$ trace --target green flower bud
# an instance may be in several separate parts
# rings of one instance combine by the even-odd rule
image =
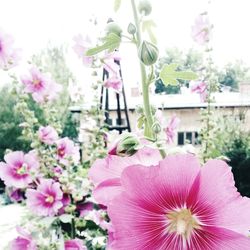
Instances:
[[[129,24],[127,30],[129,34],[134,35],[136,32],[136,26],[134,24],[130,23]]]
[[[71,213],[75,211],[76,210],[76,206],[72,204],[69,205],[65,207],[65,212],[67,213]]]
[[[153,123],[152,128],[152,129],[155,134],[159,134],[161,131],[161,126],[159,122],[157,121]]]
[[[157,47],[153,44],[149,42],[145,41],[143,41],[139,48],[139,50],[138,55],[142,63],[143,63],[148,66],[149,66],[155,63],[157,60],[159,52]]]
[[[137,152],[137,148],[139,144],[140,143],[138,138],[132,134],[125,134],[125,135],[118,143],[116,149],[116,154],[120,156],[130,156],[136,153]]]
[[[152,7],[150,1],[146,0],[142,0],[139,2],[138,9],[138,10],[140,14],[145,14],[143,15],[147,16],[151,13],[152,9]]]
[[[121,27],[116,23],[114,22],[110,22],[106,25],[105,32],[106,30],[106,34],[114,33],[115,34],[118,36],[121,36],[122,31]]]

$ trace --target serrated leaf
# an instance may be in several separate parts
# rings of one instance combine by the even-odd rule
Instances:
[[[92,56],[97,54],[105,50],[108,50],[108,52],[112,52],[113,51],[117,48],[118,48],[121,42],[121,38],[115,34],[113,33],[109,33],[104,39],[104,43],[101,45],[94,48],[89,49],[86,53],[86,56]]]
[[[157,44],[157,42],[156,35],[155,37],[153,30],[152,32],[152,28],[156,27],[156,25],[154,21],[152,20],[145,20],[144,22],[143,20],[142,26],[142,30],[143,32],[147,32],[152,43]]]
[[[178,80],[176,79],[187,80],[194,80],[198,78],[198,77],[194,72],[188,71],[176,71],[176,68],[179,66],[176,64],[170,64],[168,65],[164,65],[161,71],[159,76],[162,81],[166,86],[169,85],[176,85],[178,84]]]
[[[116,13],[119,9],[121,5],[121,0],[115,0],[114,3],[114,10]]]
[[[72,219],[74,216],[70,214],[64,214],[60,216],[59,215],[59,219],[64,223],[70,223]]]

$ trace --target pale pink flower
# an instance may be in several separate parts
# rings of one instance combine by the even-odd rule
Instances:
[[[120,193],[122,189],[121,187],[120,178],[123,171],[129,166],[141,164],[146,166],[157,165],[161,157],[158,149],[153,149],[145,146],[145,147],[139,150],[133,155],[129,157],[122,157],[115,155],[110,155],[104,159],[100,159],[96,160],[92,166],[89,171],[89,177],[95,186],[93,193],[93,195],[96,201],[101,204],[106,205],[118,194]]]
[[[198,81],[200,82],[195,82],[191,87],[191,91],[192,93],[196,93],[200,94],[200,98],[201,102],[205,102],[208,93],[207,92],[207,84],[203,81]]]
[[[38,134],[40,141],[41,141],[46,144],[51,145],[56,142],[57,138],[58,140],[58,135],[56,130],[52,127],[51,126],[47,126],[45,127],[40,127],[38,133]]]
[[[78,163],[80,158],[79,148],[73,144],[75,143],[67,137],[64,138],[60,139],[56,142],[57,146],[57,157],[61,163],[67,165],[68,163],[68,159],[70,158],[75,162],[73,163]]]
[[[38,168],[39,168],[39,163],[36,156],[33,152],[29,152],[28,154],[24,154],[24,153],[20,151],[16,151],[6,154],[4,157],[5,162],[0,162],[0,177],[4,182],[6,186],[10,186],[18,188],[24,188],[28,186],[33,181],[32,176],[32,174],[36,173]]]
[[[10,250],[37,250],[37,248],[36,244],[32,238],[31,233],[30,235],[27,231],[20,227],[17,227],[17,229],[18,233],[22,236],[19,236],[10,242]]]
[[[175,115],[173,115],[170,120],[166,128],[164,128],[164,130],[166,134],[166,138],[168,143],[173,143],[176,133],[176,129],[178,126],[180,122],[180,119]]]
[[[113,77],[109,77],[104,83],[104,86],[107,88],[111,88],[117,92],[118,93],[120,93],[122,90],[123,83],[122,82],[121,78],[120,78],[116,76],[111,76]]]
[[[72,239],[70,240],[66,240],[65,243],[64,248],[65,246],[65,250],[87,250],[86,246],[84,246],[83,241],[79,239]]]
[[[122,173],[121,180],[123,192],[114,198],[108,207],[108,212],[114,231],[113,235],[114,239],[111,244],[110,249],[125,249],[129,250],[154,249],[174,249],[183,250],[200,249],[205,250],[218,249],[222,250],[237,249],[246,250],[250,249],[250,238],[248,237],[250,226],[250,219],[249,215],[250,207],[250,202],[249,198],[241,197],[234,185],[233,176],[229,167],[225,162],[218,160],[210,160],[201,168],[198,159],[190,155],[178,155],[176,156],[170,156],[161,161],[158,166],[147,167],[143,166],[134,166],[126,168]]]
[[[31,93],[34,100],[39,103],[43,103],[46,101],[50,101],[56,98],[58,94],[61,90],[61,86],[53,81],[51,78],[41,72],[35,67],[34,67],[30,69],[30,75],[26,76],[21,76],[21,80],[25,87],[24,91],[27,93]]]
[[[0,68],[7,70],[17,65],[19,58],[20,50],[16,49],[13,48],[14,39],[10,35],[5,33],[1,30],[0,31]]]
[[[63,205],[62,201],[63,195],[63,194],[60,188],[60,184],[57,182],[55,182],[51,179],[42,179],[37,187],[37,189],[27,189],[26,193],[27,201],[27,205],[31,210],[33,213],[42,216],[53,216],[57,214],[59,210]]]
[[[73,39],[75,43],[75,46],[74,44],[73,49],[80,59],[82,59],[84,65],[87,66],[91,66],[91,65],[93,61],[93,56],[86,56],[86,54],[87,50],[91,48],[92,46],[90,38],[87,35],[84,39],[81,34],[77,36],[76,35]]]
[[[196,18],[194,26],[192,26],[192,36],[193,40],[199,44],[199,45],[203,45],[207,43],[210,39],[212,26],[211,25],[208,19],[204,14],[200,15]]]
[[[104,61],[103,65],[104,69],[108,72],[108,77],[104,83],[104,85],[105,87],[114,89],[116,92],[120,92],[122,91],[122,87],[123,85],[122,80],[120,76],[120,68],[118,64],[118,61],[120,61],[120,57],[117,51],[113,52],[113,53],[105,55],[104,59],[102,60]]]

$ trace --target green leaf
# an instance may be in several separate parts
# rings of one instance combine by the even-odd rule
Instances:
[[[64,214],[60,216],[59,215],[59,219],[64,223],[70,223],[72,219],[74,216],[70,214]]]
[[[116,13],[119,9],[121,5],[121,0],[115,0],[114,3],[114,10]]]
[[[156,26],[155,22],[152,20],[145,20],[144,22],[143,20],[142,26],[142,30],[143,32],[147,32],[152,43],[157,44],[157,40],[155,34],[154,36],[153,28],[157,27]]]
[[[170,64],[168,65],[164,65],[161,71],[159,76],[162,81],[166,86],[169,85],[176,85],[178,84],[178,80],[176,79],[189,80],[194,80],[198,78],[198,77],[194,72],[190,71],[176,71],[176,68],[179,66],[176,64]]]
[[[108,52],[112,52],[113,51],[117,48],[118,48],[121,42],[121,38],[117,35],[113,33],[109,33],[104,39],[104,43],[101,45],[94,48],[90,49],[86,52],[86,56],[92,56],[97,54],[105,50],[108,50]]]

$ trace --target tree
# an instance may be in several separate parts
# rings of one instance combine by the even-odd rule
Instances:
[[[249,67],[246,67],[242,61],[237,61],[233,63],[228,63],[224,68],[224,69],[218,72],[218,80],[222,87],[227,86],[231,88],[231,91],[238,91],[240,82],[244,80],[245,80],[246,77],[248,72],[249,72]]]

